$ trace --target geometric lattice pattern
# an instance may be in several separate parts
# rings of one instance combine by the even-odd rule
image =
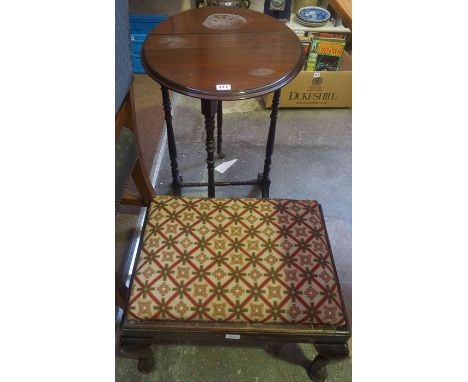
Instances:
[[[141,252],[132,284],[127,316],[131,320],[172,320],[317,324],[342,326],[345,322],[337,282],[337,278],[326,239],[324,222],[317,201],[283,200],[236,199],[156,196],[151,204]]]

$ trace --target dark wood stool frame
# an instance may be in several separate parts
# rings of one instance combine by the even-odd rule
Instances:
[[[208,186],[208,197],[215,197],[215,186],[261,185],[262,198],[269,198],[269,191],[271,182],[270,178],[270,174],[276,130],[276,125],[281,89],[275,90],[272,105],[272,111],[270,115],[270,123],[263,172],[258,174],[257,179],[252,180],[215,182],[214,177],[214,169],[215,159],[214,155],[215,141],[214,135],[215,125],[214,119],[217,115],[217,139],[216,146],[218,157],[222,158],[226,157],[222,151],[222,101],[201,99],[201,110],[205,118],[207,162],[208,178],[208,182],[188,183],[184,183],[182,178],[179,174],[176,145],[173,126],[173,122],[169,92],[166,87],[161,86],[163,101],[163,105],[167,129],[168,145],[172,176],[172,184],[174,195],[181,196],[181,188],[186,187],[199,187]]]
[[[118,324],[118,350],[126,357],[138,360],[138,369],[141,373],[148,374],[152,372],[156,365],[151,345],[164,341],[183,343],[221,343],[226,342],[267,344],[272,343],[312,343],[318,353],[307,368],[307,373],[312,381],[324,381],[327,376],[326,366],[332,363],[338,362],[348,357],[349,353],[347,342],[351,337],[351,331],[348,325],[348,316],[344,304],[343,311],[346,322],[345,326],[337,327],[328,325],[260,324],[213,322],[157,321],[146,320],[134,321],[123,319]],[[116,289],[117,294],[123,289],[127,294],[116,299],[116,303],[123,311],[122,317],[126,317],[126,311],[130,294],[127,287]],[[336,273],[336,267],[334,262],[327,230],[325,226],[325,235],[330,254],[331,263]],[[226,334],[235,334],[240,337],[236,340],[226,339]],[[337,287],[340,300],[344,301],[339,281]],[[138,259],[136,259],[131,274],[134,274]],[[141,240],[137,253],[141,252]],[[145,224],[148,217],[148,212],[145,217]],[[322,208],[320,212],[323,218]]]

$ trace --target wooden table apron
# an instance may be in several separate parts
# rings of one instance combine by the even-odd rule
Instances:
[[[265,14],[241,8],[216,6],[193,9],[175,15],[161,23],[148,34],[142,49],[142,63],[147,73],[161,85],[165,118],[167,127],[169,152],[173,182],[172,183],[174,194],[180,196],[182,187],[208,186],[208,197],[215,197],[215,186],[247,185],[254,184],[262,186],[262,198],[269,198],[271,158],[273,151],[280,94],[281,88],[292,80],[302,69],[305,58],[301,43],[294,33],[284,24]],[[261,96],[274,91],[263,172],[254,180],[230,182],[214,182],[215,146],[215,116],[217,127],[217,153],[220,158],[225,158],[222,149],[222,101],[239,100]],[[169,90],[201,99],[201,111],[205,118],[208,183],[184,183],[179,173],[169,94]]]

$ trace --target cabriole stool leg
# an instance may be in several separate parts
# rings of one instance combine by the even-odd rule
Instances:
[[[133,340],[122,339],[120,345],[120,352],[126,357],[136,359],[138,360],[138,369],[141,373],[145,374],[149,374],[154,370],[155,364],[155,359],[153,353],[151,349],[151,340],[147,340],[131,339]]]
[[[308,375],[311,380],[315,382],[321,382],[325,381],[328,375],[327,373],[326,366],[331,363],[335,363],[347,358],[349,355],[349,350],[347,344],[343,343],[344,344],[315,344],[315,347],[318,353],[314,359],[309,367],[308,371]]]

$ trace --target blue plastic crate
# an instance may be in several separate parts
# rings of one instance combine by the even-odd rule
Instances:
[[[146,73],[141,63],[141,49],[143,45],[145,39],[148,33],[157,25],[168,18],[168,16],[156,15],[129,15],[130,29],[131,46],[132,54],[132,64],[134,73]]]
[[[132,62],[133,72],[136,73],[142,74],[146,73],[143,66],[141,62],[141,58],[140,57],[136,57],[132,55]]]
[[[158,15],[129,15],[130,29],[131,33],[143,34],[147,34],[158,24],[168,18],[168,16]]]
[[[131,33],[130,37],[131,41],[132,58],[132,62],[133,68],[134,73],[145,73],[145,71],[141,63],[141,50],[145,39],[147,35],[148,34],[143,34]]]

